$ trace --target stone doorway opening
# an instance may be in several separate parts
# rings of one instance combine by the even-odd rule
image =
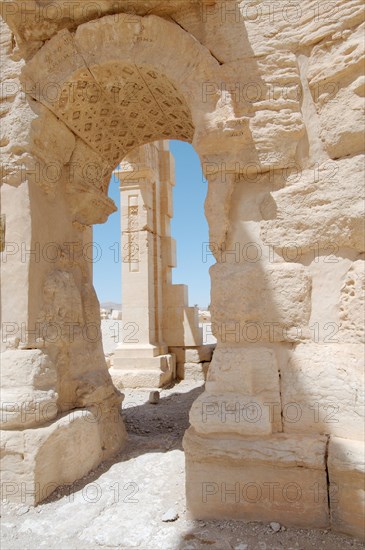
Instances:
[[[204,206],[207,184],[203,177],[199,158],[192,147],[187,145],[182,149],[182,142],[173,142],[180,158],[177,167],[168,141],[158,141],[138,148],[128,155],[112,174],[112,194],[120,209],[120,215],[113,215],[107,224],[94,228],[94,239],[98,254],[94,267],[94,283],[101,296],[102,332],[104,351],[113,381],[118,388],[159,388],[178,380],[187,379],[204,382],[215,344],[208,305],[210,301],[210,281],[208,269],[213,257],[209,249],[208,227],[204,215]],[[189,267],[177,272],[178,284],[173,279],[173,271],[177,266],[177,249],[180,244],[183,248],[180,261]],[[173,237],[172,230],[175,205],[178,211],[176,225],[180,243]],[[183,283],[184,277],[189,280],[197,303],[189,305],[189,286]],[[108,273],[104,272],[102,258],[103,250],[110,255],[106,262]],[[178,169],[178,203],[173,204]],[[114,280],[122,281],[121,293]],[[117,303],[121,294],[122,304]],[[116,242],[115,232],[120,235]]]

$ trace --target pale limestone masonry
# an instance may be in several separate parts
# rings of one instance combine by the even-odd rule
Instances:
[[[174,161],[167,140],[144,145],[131,153],[114,173],[119,178],[121,194],[122,270],[122,314],[124,327],[129,328],[115,351],[113,366],[110,371],[113,381],[118,388],[129,387],[162,387],[176,378],[176,362],[175,353],[168,352],[171,347],[198,346],[202,345],[202,330],[199,326],[198,308],[188,306],[188,289],[186,285],[172,285],[172,268],[176,266],[176,242],[171,236],[170,222],[173,215],[173,188],[175,184],[175,172]]]
[[[170,349],[171,353],[175,354],[176,360],[176,374],[178,379],[193,380],[199,381],[206,380],[208,370],[216,344],[205,344],[197,347],[171,347]]]
[[[364,525],[363,384],[360,373],[363,356],[363,209],[359,198],[363,193],[364,6],[362,0],[280,2],[255,1],[184,0],[165,2],[158,0],[100,0],[86,12],[81,2],[27,0],[27,14],[21,1],[2,1],[2,122],[1,126],[3,239],[2,266],[2,498],[36,503],[64,482],[70,483],[122,448],[126,438],[119,410],[122,397],[114,386],[104,360],[101,341],[87,331],[100,325],[100,312],[85,251],[91,237],[91,225],[104,222],[116,207],[107,194],[111,172],[136,148],[157,141],[180,139],[194,144],[209,184],[205,207],[216,264],[211,269],[212,294],[211,299],[212,326],[218,342],[208,374],[205,390],[191,409],[191,426],[185,436],[187,506],[193,517],[277,521],[285,525],[329,527],[362,537]],[[146,333],[145,344],[162,344],[164,340],[152,341]]]

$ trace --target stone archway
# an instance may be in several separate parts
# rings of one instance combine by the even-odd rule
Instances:
[[[90,225],[103,222],[115,208],[107,193],[111,172],[128,152],[143,144],[162,139],[173,138],[192,142],[198,133],[207,133],[204,116],[215,108],[219,95],[208,102],[201,101],[200,84],[203,78],[213,79],[218,64],[206,50],[179,27],[155,16],[136,18],[130,24],[128,15],[123,15],[116,21],[112,15],[80,26],[74,34],[64,29],[46,43],[22,69],[22,107],[28,116],[21,122],[27,146],[10,154],[9,165],[21,167],[18,184],[6,188],[5,202],[13,200],[21,187],[25,195],[23,215],[29,225],[29,233],[19,238],[19,251],[24,246],[23,256],[27,267],[18,266],[18,281],[24,277],[24,319],[8,320],[3,360],[5,367],[4,433],[8,449],[14,444],[16,468],[22,469],[28,501],[38,502],[50,494],[59,484],[72,482],[119,449],[124,443],[124,429],[118,412],[122,395],[114,388],[105,365],[100,338],[96,338],[100,323],[99,307],[93,287],[88,259],[90,252]],[[8,261],[5,267],[5,291],[11,295],[15,262]],[[9,482],[8,493],[18,499],[24,496],[11,485],[13,465],[5,473],[5,481]],[[27,380],[11,375],[20,365],[24,365]],[[19,444],[19,428],[29,428],[26,440]],[[7,219],[7,235],[15,234],[12,219]],[[180,43],[184,55],[177,56],[172,47]],[[64,448],[68,449],[64,460],[59,462],[58,457]],[[28,465],[23,472],[23,455]]]
[[[117,21],[111,16],[79,26],[74,36],[67,30],[61,31],[41,48],[27,64],[22,73],[23,87],[29,95],[53,112],[76,137],[76,143],[70,163],[75,165],[77,182],[82,186],[82,174],[77,173],[80,164],[93,159],[100,169],[100,201],[105,194],[111,171],[129,151],[143,144],[165,138],[174,138],[192,142],[197,133],[205,131],[204,114],[214,110],[220,95],[203,102],[201,91],[201,83],[204,78],[214,80],[218,65],[209,53],[183,31],[174,25],[154,16],[145,17],[131,23],[128,15],[122,14]],[[84,210],[80,208],[78,222],[97,222],[101,219],[102,213],[90,215],[90,221]],[[171,46],[178,41],[181,45],[182,54],[177,56]]]
[[[5,236],[2,282],[3,498],[39,501],[61,483],[70,482],[122,447],[125,435],[118,413],[121,397],[115,390],[105,367],[100,343],[94,336],[100,309],[92,287],[87,254],[91,224],[103,222],[115,207],[105,194],[111,171],[131,148],[156,139],[173,137],[193,142],[209,181],[206,211],[216,264],[212,269],[212,315],[219,341],[204,393],[194,404],[185,441],[188,507],[196,517],[231,517],[274,521],[303,526],[332,526],[352,534],[363,533],[362,495],[358,488],[361,472],[363,425],[361,370],[362,348],[360,322],[363,239],[362,209],[359,200],[362,190],[362,127],[356,116],[361,95],[361,0],[336,3],[337,15],[328,26],[314,13],[312,0],[304,0],[295,19],[284,9],[274,30],[270,14],[252,19],[244,2],[192,1],[186,10],[159,8],[160,2],[133,2],[141,15],[151,11],[164,17],[175,16],[175,23],[154,15],[144,17],[119,14],[129,2],[120,0],[113,16],[105,16],[112,4],[101,0],[102,12],[61,17],[55,25],[46,18],[25,24],[14,15],[8,17],[14,35],[5,27],[5,72],[2,205],[6,215],[1,228]],[[334,406],[328,396],[328,383],[340,405],[338,423],[330,424],[316,405]],[[294,422],[287,406],[294,402],[303,416]],[[329,255],[337,264],[331,273],[324,259]],[[209,13],[200,18],[199,5],[209,6]],[[267,2],[257,2],[251,9],[261,10]],[[341,121],[343,131],[337,132],[336,120]],[[49,1],[31,3],[49,7]],[[22,71],[22,88],[17,84]]]

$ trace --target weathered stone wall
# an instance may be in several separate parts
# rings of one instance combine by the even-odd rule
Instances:
[[[274,520],[305,526],[327,526],[360,535],[363,498],[359,483],[363,466],[361,455],[363,386],[361,381],[362,335],[359,315],[363,302],[363,225],[362,220],[363,142],[361,116],[363,100],[363,6],[361,0],[283,2],[183,1],[165,3],[121,0],[112,4],[100,1],[98,10],[83,12],[79,6],[72,14],[50,15],[42,2],[42,17],[19,17],[20,2],[3,2],[4,15],[14,35],[7,34],[7,81],[17,78],[22,67],[22,85],[28,94],[12,94],[7,103],[8,114],[3,145],[6,162],[8,203],[21,199],[28,227],[47,217],[45,202],[55,200],[44,180],[39,187],[48,198],[41,198],[18,175],[22,154],[48,161],[56,154],[64,167],[69,161],[96,162],[102,169],[97,184],[87,181],[80,170],[56,186],[66,222],[64,234],[104,220],[114,207],[105,196],[110,172],[132,148],[154,140],[174,138],[191,141],[199,154],[209,185],[206,207],[212,251],[218,263],[212,268],[212,320],[218,343],[208,375],[206,390],[191,409],[191,427],[185,437],[188,506],[195,516]],[[32,260],[15,268],[21,286],[22,316],[35,316],[42,287],[53,270],[34,265],[44,279],[32,282]],[[54,123],[57,127],[56,136],[41,132],[47,143],[37,148],[34,124],[51,130]],[[32,239],[22,222],[19,237]],[[56,98],[49,95],[50,83],[57,84]],[[13,282],[9,280],[7,293],[11,295]],[[40,9],[39,2],[27,3]]]
[[[212,321],[219,344],[210,368],[205,392],[191,409],[191,427],[185,439],[189,503],[199,516],[213,517],[218,508],[224,517],[262,517],[297,523],[292,514],[294,503],[307,521],[327,525],[329,513],[334,527],[361,534],[363,525],[359,511],[362,507],[359,485],[361,444],[364,434],[363,368],[362,363],[363,322],[357,317],[364,304],[363,144],[362,125],[363,72],[362,16],[357,2],[335,2],[331,11],[314,2],[274,4],[271,16],[260,1],[249,7],[243,2],[230,17],[230,36],[234,35],[236,48],[242,39],[234,34],[245,18],[246,48],[219,50],[219,2],[211,11],[216,33],[209,34],[228,80],[218,82],[216,87],[230,90],[236,113],[240,115],[241,137],[246,143],[230,167],[221,159],[216,163],[216,188],[231,184],[232,192],[226,208],[228,220],[222,242],[216,233],[215,187],[210,185],[207,207],[217,263],[212,269]],[[272,446],[276,442],[290,448],[296,459],[280,458]],[[318,443],[318,463],[311,462],[316,452],[310,442]],[[302,452],[298,443],[308,437]],[[288,486],[295,494],[284,494]],[[227,445],[227,433],[234,437]],[[323,496],[313,493],[315,486]]]

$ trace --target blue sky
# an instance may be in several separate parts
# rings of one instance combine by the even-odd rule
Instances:
[[[191,145],[180,141],[170,141],[170,148],[175,158],[176,172],[176,185],[174,189],[174,217],[171,224],[172,234],[177,243],[177,267],[173,271],[173,284],[187,284],[189,288],[189,305],[197,304],[204,307],[210,303],[210,279],[208,269],[213,262],[211,256],[204,258],[203,249],[203,244],[208,242],[208,227],[204,212],[204,203],[207,191],[207,183],[203,178],[199,158]],[[112,178],[109,189],[109,196],[115,201],[119,211],[111,215],[105,225],[94,225],[94,242],[96,243],[100,260],[94,263],[94,284],[100,302],[121,302],[121,272],[119,248],[120,244],[120,209],[119,183],[116,178]]]

